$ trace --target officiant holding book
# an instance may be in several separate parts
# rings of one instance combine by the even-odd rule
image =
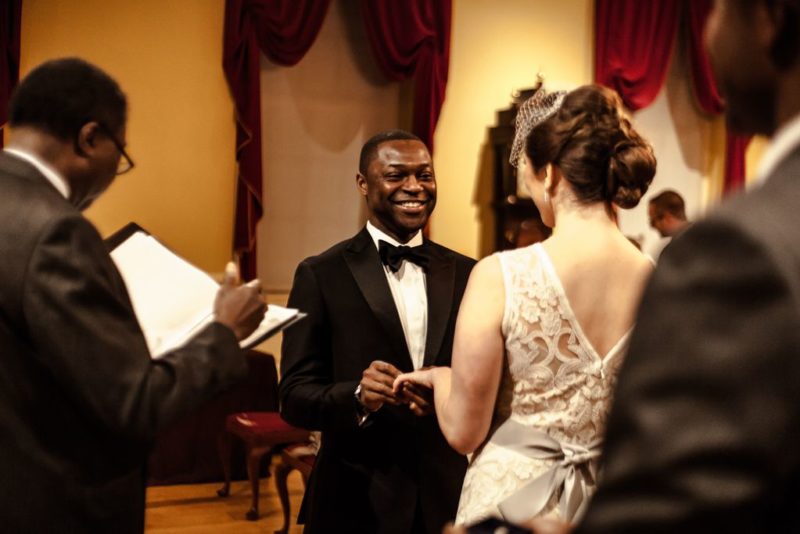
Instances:
[[[0,446],[0,526],[6,532],[142,532],[144,528],[145,482],[144,466],[149,447],[157,430],[224,390],[246,375],[248,368],[238,344],[260,324],[266,308],[257,286],[240,286],[235,272],[229,272],[214,304],[214,321],[181,347],[152,360],[124,284],[98,232],[81,214],[116,178],[134,165],[125,150],[126,98],[115,81],[97,67],[75,58],[50,61],[34,69],[19,85],[12,98],[9,111],[11,131],[8,147],[0,153]]]
[[[449,365],[457,312],[474,261],[423,237],[422,231],[436,203],[436,182],[431,157],[423,141],[409,133],[397,130],[375,134],[362,148],[356,185],[366,202],[369,222],[357,235],[298,265],[288,305],[307,312],[307,318],[284,333],[281,364],[281,414],[291,424],[322,432],[321,446],[301,511],[306,533],[333,532],[383,534],[440,533],[445,522],[454,519],[467,460],[449,447],[432,414],[430,391],[399,397],[392,393],[393,380],[399,373],[429,365]]]

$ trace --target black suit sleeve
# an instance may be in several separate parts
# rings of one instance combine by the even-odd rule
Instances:
[[[644,295],[626,363],[622,369],[607,432],[603,479],[579,532],[606,533],[643,532],[776,532],[775,511],[786,505],[798,464],[800,393],[800,329],[795,288],[787,280],[787,268],[759,241],[728,221],[718,220],[698,224],[667,248]]]
[[[288,303],[289,307],[300,309],[308,314],[306,318],[284,332],[281,362],[281,379],[279,390],[281,401],[281,414],[291,424],[314,430],[357,428],[357,416],[354,392],[359,382],[355,380],[335,382],[332,357],[331,330],[324,300],[318,281],[312,268],[306,260],[297,268]]]
[[[33,356],[84,412],[99,419],[107,428],[134,439],[149,441],[159,428],[231,385],[246,374],[246,362],[230,329],[214,322],[182,348],[172,352],[157,360],[152,360],[122,281],[95,229],[79,215],[58,219],[44,230],[28,261],[21,303]]]

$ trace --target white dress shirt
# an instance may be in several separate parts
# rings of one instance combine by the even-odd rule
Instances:
[[[759,169],[757,175],[756,185],[761,185],[776,168],[800,143],[800,114],[798,114],[775,133],[759,164]]]
[[[427,315],[428,311],[425,272],[421,267],[404,259],[400,268],[395,274],[388,266],[382,265],[400,318],[406,341],[414,368],[419,369],[423,364],[425,349],[427,329]],[[367,222],[366,226],[377,249],[379,240],[385,241],[392,245],[413,247],[423,245],[423,239],[421,231],[405,244],[399,242]]]
[[[34,166],[67,200],[70,194],[70,188],[65,179],[52,168],[35,155],[29,152],[15,148],[3,148],[4,151],[28,162]]]

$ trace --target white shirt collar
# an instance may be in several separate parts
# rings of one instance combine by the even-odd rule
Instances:
[[[377,228],[369,220],[366,225],[367,230],[372,238],[377,249],[379,240],[385,241],[395,246],[400,246],[402,245],[412,247],[423,245],[423,238],[421,230],[416,233],[407,243],[401,243]]]
[[[761,160],[757,174],[756,185],[761,185],[778,166],[800,143],[800,114],[798,114],[776,132],[772,139]]]
[[[67,200],[70,194],[70,186],[62,176],[33,153],[16,148],[11,148],[5,147],[4,151],[28,162],[36,168]]]

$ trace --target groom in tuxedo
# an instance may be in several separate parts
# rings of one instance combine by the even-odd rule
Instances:
[[[425,145],[414,135],[396,129],[373,136],[362,149],[356,183],[366,202],[369,222],[357,235],[299,264],[288,304],[309,313],[306,319],[285,332],[282,350],[281,413],[289,423],[322,432],[322,444],[305,496],[301,516],[308,532],[389,533],[438,533],[455,514],[467,460],[451,449],[438,428],[429,391],[412,391],[400,398],[392,394],[392,383],[397,374],[430,365],[450,365],[456,314],[474,261],[424,238],[422,231],[436,203],[436,183],[431,158]]]

